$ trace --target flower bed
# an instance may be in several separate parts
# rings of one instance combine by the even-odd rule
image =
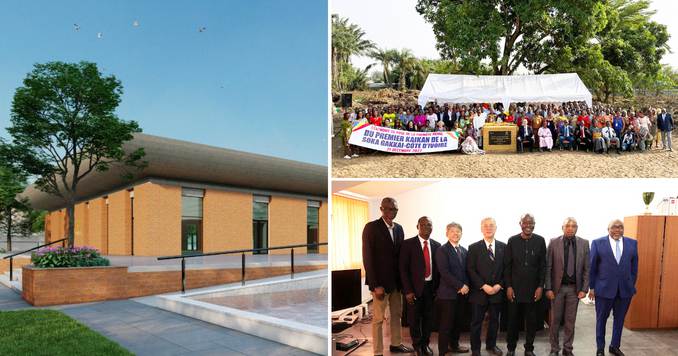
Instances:
[[[32,253],[31,261],[35,267],[40,268],[78,267],[103,266],[110,266],[109,260],[101,256],[98,250],[94,248],[85,246],[81,247],[73,247],[65,248],[60,246],[58,247],[48,247],[40,249]]]

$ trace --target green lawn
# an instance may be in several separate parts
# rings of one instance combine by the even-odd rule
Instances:
[[[63,355],[134,355],[120,346],[59,311],[51,310],[24,310],[22,311],[14,311],[0,312],[0,355],[48,355],[52,356]]]

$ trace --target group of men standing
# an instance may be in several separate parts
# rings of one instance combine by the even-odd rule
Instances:
[[[443,245],[430,238],[433,227],[431,219],[425,216],[417,220],[417,236],[405,239],[402,226],[394,222],[398,209],[396,199],[384,198],[381,203],[382,217],[367,224],[363,231],[363,261],[368,285],[373,297],[372,337],[374,355],[383,355],[383,338],[382,327],[387,306],[390,313],[390,352],[434,355],[429,343],[433,327],[434,309],[438,317],[438,354],[469,352],[469,348],[459,344],[460,318],[466,300],[471,303],[472,318],[470,327],[471,355],[480,355],[482,325],[487,313],[489,318],[485,342],[485,350],[491,355],[504,355],[497,345],[499,319],[504,303],[508,303],[507,356],[514,356],[523,319],[525,328],[525,356],[534,355],[534,341],[537,328],[541,321],[537,313],[540,300],[545,295],[551,305],[550,343],[552,355],[560,355],[559,332],[563,323],[563,356],[573,355],[574,328],[579,300],[587,295],[596,301],[596,329],[597,355],[604,355],[605,327],[610,311],[614,311],[613,336],[608,350],[613,355],[625,355],[619,350],[624,318],[635,290],[638,261],[636,241],[623,236],[623,222],[614,219],[608,226],[608,235],[594,240],[590,248],[588,240],[576,236],[578,222],[573,218],[566,218],[562,226],[563,234],[551,240],[547,249],[544,237],[533,233],[535,222],[533,215],[524,214],[519,221],[521,232],[504,243],[495,239],[496,221],[490,217],[481,220],[483,239],[470,245],[468,250],[461,246],[462,226],[453,222],[447,225],[446,234],[448,241]],[[402,341],[401,324],[403,295],[413,348],[405,346]]]

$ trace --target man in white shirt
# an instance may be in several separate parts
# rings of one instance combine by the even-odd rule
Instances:
[[[609,153],[609,149],[612,145],[615,147],[618,154],[620,154],[620,143],[619,139],[616,135],[615,130],[611,126],[610,121],[606,121],[606,126],[602,130],[602,136],[605,141],[606,153]]]

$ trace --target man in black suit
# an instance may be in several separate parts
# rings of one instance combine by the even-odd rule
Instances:
[[[424,215],[417,222],[418,235],[404,241],[401,246],[399,263],[402,284],[407,304],[407,315],[413,346],[417,355],[433,356],[433,352],[428,345],[432,328],[434,295],[437,287],[438,275],[433,257],[440,246],[439,242],[429,239],[432,231],[432,221]]]
[[[509,238],[504,255],[504,276],[506,287],[506,294],[509,302],[508,309],[507,356],[514,356],[520,328],[520,322],[524,317],[526,333],[524,346],[525,350],[525,356],[534,356],[534,342],[538,320],[537,315],[537,302],[542,298],[546,269],[546,245],[543,237],[533,233],[535,222],[534,217],[530,214],[524,214],[519,221],[522,232]]]
[[[483,235],[483,239],[469,246],[467,261],[467,274],[471,283],[469,300],[472,305],[471,340],[472,356],[479,356],[481,343],[481,329],[485,314],[489,311],[489,321],[485,343],[487,352],[496,356],[500,356],[504,353],[496,345],[496,341],[498,329],[498,320],[503,300],[503,263],[505,244],[495,239],[496,223],[493,218],[488,217],[481,220],[481,231]]]
[[[448,104],[444,104],[444,111],[442,117],[442,119],[445,125],[447,131],[451,131],[454,126],[454,124],[457,120],[457,118],[456,114]]]
[[[398,209],[396,200],[387,196],[382,200],[380,209],[382,217],[365,225],[363,230],[362,241],[363,262],[366,275],[366,285],[368,285],[373,297],[373,309],[372,330],[374,355],[383,355],[383,335],[382,328],[386,307],[389,306],[390,316],[390,332],[391,338],[390,349],[391,353],[410,353],[414,351],[403,345],[401,337],[402,290],[398,268],[399,250],[404,239],[404,232],[402,226],[394,222]]]
[[[438,349],[439,355],[443,355],[449,350],[455,353],[465,353],[469,351],[468,347],[459,345],[460,323],[463,304],[468,293],[470,284],[466,272],[466,266],[467,250],[459,244],[462,234],[462,227],[457,223],[453,222],[447,225],[446,232],[448,242],[438,249],[435,256],[435,264],[440,276],[440,281],[436,295],[436,310],[439,317]]]
[[[527,118],[523,118],[522,124],[519,129],[518,136],[518,148],[520,153],[524,152],[524,145],[527,141],[530,147],[530,152],[532,152],[534,146],[533,129],[529,125]]]
[[[583,121],[579,121],[577,126],[575,130],[575,139],[578,146],[584,145],[587,152],[592,145],[592,138],[590,130],[586,127]]]

